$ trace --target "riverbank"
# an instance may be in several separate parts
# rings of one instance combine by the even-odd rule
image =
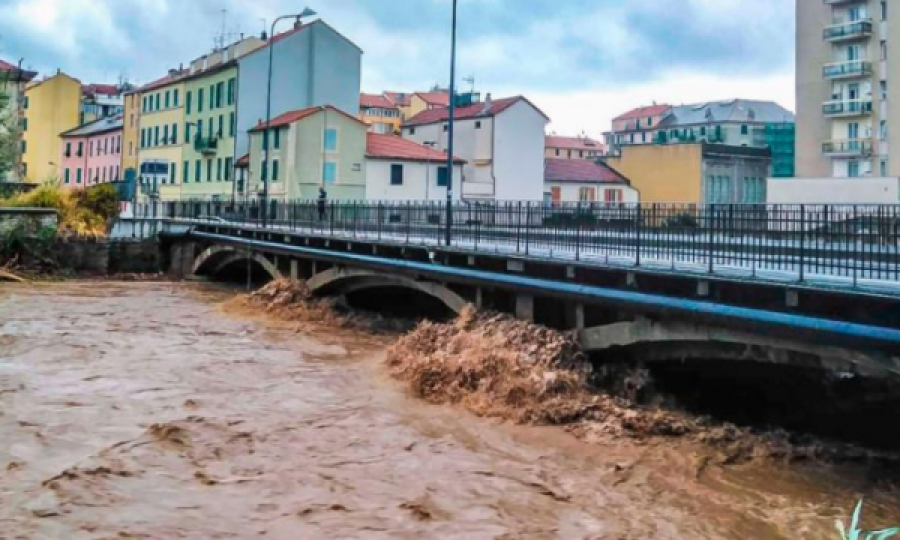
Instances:
[[[534,426],[476,417],[458,406],[432,405],[403,390],[387,371],[388,350],[395,337],[302,321],[287,321],[234,305],[235,291],[209,285],[181,283],[66,282],[0,286],[0,440],[16,442],[0,446],[0,531],[15,538],[278,538],[691,538],[837,538],[834,519],[846,519],[861,496],[867,498],[862,522],[866,529],[900,523],[900,493],[878,481],[878,472],[865,463],[832,464],[761,459],[723,465],[711,458],[709,448],[689,438],[606,437],[588,444],[556,426]]]

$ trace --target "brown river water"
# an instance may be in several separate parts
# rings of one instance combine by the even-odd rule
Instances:
[[[882,475],[863,466],[787,465],[765,462],[726,467],[710,465],[704,449],[688,442],[612,440],[591,445],[578,441],[560,428],[522,428],[479,419],[453,408],[429,406],[414,399],[386,375],[382,363],[389,340],[326,328],[299,332],[285,324],[223,310],[221,304],[235,293],[200,285],[157,283],[64,283],[29,286],[0,284],[0,539],[225,538],[311,539],[328,538],[595,538],[628,539],[667,538],[839,538],[834,520],[845,519],[860,497],[866,496],[864,524],[869,528],[900,525],[900,493],[882,483]]]

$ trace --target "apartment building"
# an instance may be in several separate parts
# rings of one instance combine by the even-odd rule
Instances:
[[[64,187],[78,189],[102,183],[114,182],[121,179],[122,151],[123,139],[122,135],[123,119],[122,115],[102,118],[60,134],[59,178]]]
[[[369,131],[378,134],[395,134],[400,132],[402,122],[400,106],[392,101],[384,94],[366,94],[364,93],[360,95],[360,109],[359,118],[369,126]]]
[[[26,70],[0,59],[0,92],[8,97],[7,107],[11,114],[15,124],[19,126],[20,130],[24,127],[24,106],[26,85],[36,77],[38,73]],[[11,181],[20,181],[21,163],[21,130],[18,143],[12,169],[5,174],[0,171],[0,182],[6,177]]]
[[[142,194],[167,200],[177,200],[180,196],[178,185],[180,181],[179,166],[182,162],[182,141],[180,137],[184,124],[185,79],[188,71],[171,70],[167,76],[140,88],[141,108],[138,143],[139,147],[138,162],[138,173]]]
[[[797,58],[796,87],[798,108],[797,131],[797,176],[807,178],[900,177],[900,158],[890,159],[900,154],[900,101],[900,80],[889,75],[900,73],[900,6],[893,0],[803,0],[797,2]]]
[[[30,84],[25,90],[23,134],[22,147],[22,176],[26,182],[39,183],[55,179],[58,173],[59,145],[60,134],[79,126],[81,107],[82,86],[80,81],[62,72],[58,72],[53,76]]]
[[[123,124],[122,128],[123,144],[121,170],[123,179],[136,178],[138,167],[139,138],[140,134],[139,127],[142,101],[140,90],[130,90],[123,95]]]
[[[571,137],[552,135],[547,135],[545,143],[545,157],[549,159],[581,159],[594,160],[605,155],[605,146],[600,142],[584,136]]]
[[[471,200],[524,200],[541,201],[544,197],[544,173],[545,129],[550,119],[525,97],[519,96],[493,100],[489,93],[485,101],[456,109],[454,133],[454,155],[466,161],[461,186],[461,198]],[[403,124],[403,137],[444,152],[448,150],[449,112],[447,107],[423,111]],[[454,178],[454,190],[460,189],[459,179]]]

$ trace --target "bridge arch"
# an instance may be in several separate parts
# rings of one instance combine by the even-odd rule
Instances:
[[[443,285],[436,283],[419,281],[405,276],[386,274],[366,270],[341,267],[335,267],[315,275],[306,282],[310,292],[317,294],[324,294],[336,292],[342,294],[349,294],[364,290],[391,287],[409,289],[429,296],[439,301],[454,313],[459,314],[468,303],[459,295]]]
[[[195,260],[192,269],[192,274],[197,275],[205,271],[208,275],[215,276],[227,267],[240,261],[245,261],[249,259],[259,265],[273,280],[284,277],[274,264],[261,254],[257,253],[251,253],[228,246],[214,245],[203,251]]]

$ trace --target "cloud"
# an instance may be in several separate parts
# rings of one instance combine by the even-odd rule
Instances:
[[[475,77],[478,89],[498,95],[525,94],[535,99],[554,119],[560,131],[576,130],[588,118],[596,118],[592,131],[607,129],[610,117],[634,104],[634,96],[652,95],[659,101],[689,101],[740,96],[784,99],[792,94],[794,0],[527,0],[459,0],[459,75]],[[226,29],[257,35],[267,22],[304,4],[287,0],[0,0],[0,56],[12,61],[25,56],[26,64],[46,73],[62,69],[86,81],[114,81],[123,73],[136,82],[146,82],[208,51],[223,25],[222,8],[227,9]],[[448,79],[450,0],[306,0],[324,19],[364,49],[363,87],[366,91],[423,89]],[[764,82],[775,85],[767,96],[750,96],[746,93]],[[574,103],[587,108],[579,112]]]

